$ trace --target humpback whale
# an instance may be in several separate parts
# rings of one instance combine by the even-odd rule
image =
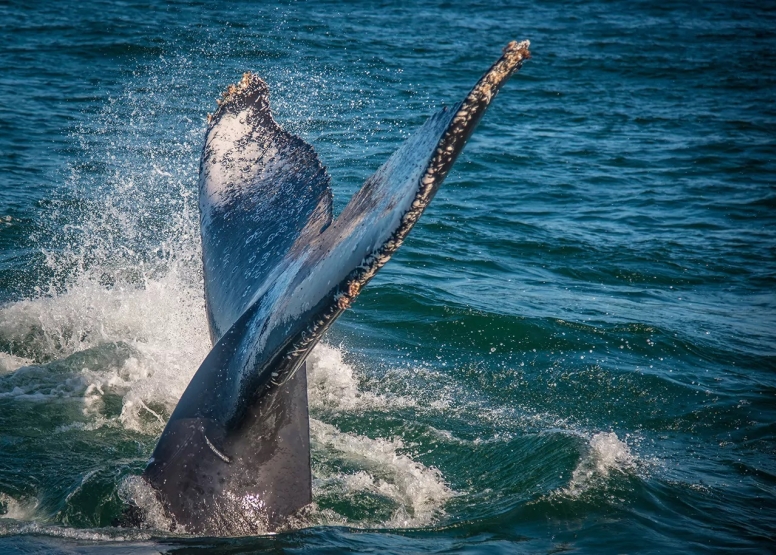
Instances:
[[[400,246],[440,186],[495,94],[529,56],[529,42],[512,42],[462,101],[433,113],[365,183],[334,220],[329,175],[311,145],[277,125],[270,110],[268,85],[254,74],[246,73],[238,84],[228,87],[208,123],[200,164],[199,199],[206,308],[213,347],[193,377],[167,423],[142,476],[153,489],[169,517],[188,533],[215,535],[255,534],[277,529],[312,501],[305,358],[331,325]]]

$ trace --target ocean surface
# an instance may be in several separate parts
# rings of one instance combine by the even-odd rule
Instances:
[[[0,553],[675,553],[776,552],[776,10],[771,2],[540,1],[536,2],[390,2],[20,1],[0,1]],[[314,503],[301,520],[275,536],[203,539],[169,531],[160,517],[137,529],[111,527],[127,499],[140,496],[137,480],[172,409],[209,348],[203,298],[196,189],[206,118],[223,89],[250,69],[268,80],[277,121],[313,145],[334,179],[335,212],[428,115],[461,99],[511,40],[531,39],[533,56],[498,95],[451,174],[405,245],[318,345],[309,362]]]

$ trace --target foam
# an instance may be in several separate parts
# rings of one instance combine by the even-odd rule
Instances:
[[[26,366],[32,363],[32,360],[27,358],[15,356],[11,354],[0,352],[0,375],[10,373],[23,366]]]
[[[343,349],[323,343],[317,345],[307,359],[308,397],[309,406],[312,410],[342,412],[350,412],[360,410],[391,410],[401,407],[416,407],[416,401],[409,397],[384,393],[380,394],[364,390],[359,383],[361,379],[353,366],[345,362]]]
[[[46,524],[38,522],[19,522],[12,520],[0,521],[0,536],[39,535],[75,540],[102,542],[146,541],[153,537],[150,533],[134,529],[107,528],[101,529],[78,529]]]
[[[142,509],[144,514],[142,526],[146,529],[151,529],[169,532],[173,530],[173,523],[167,515],[156,494],[149,484],[139,476],[128,476],[123,479],[120,484],[118,490],[119,497],[126,503],[132,503]]]
[[[63,422],[55,432],[62,433],[73,430],[92,431],[109,425],[157,436],[209,347],[202,295],[196,277],[181,275],[180,268],[169,268],[139,283],[104,284],[91,272],[85,272],[65,290],[0,307],[0,337],[7,343],[24,344],[38,359],[55,359],[45,363],[7,352],[0,360],[17,373],[0,373],[0,394],[31,402],[60,398],[82,403],[85,421]],[[308,386],[314,466],[314,504],[289,526],[295,528],[319,524],[398,528],[430,526],[445,517],[445,505],[458,494],[447,485],[441,471],[415,460],[399,437],[373,438],[341,430],[326,421],[330,415],[361,415],[365,410],[392,411],[405,406],[421,412],[444,413],[451,418],[472,419],[495,426],[492,437],[461,440],[450,431],[428,427],[428,431],[446,442],[508,442],[518,430],[554,428],[573,435],[583,435],[572,424],[547,415],[526,414],[518,407],[490,407],[486,399],[460,390],[443,375],[422,367],[388,371],[378,386],[346,359],[343,348],[320,343],[308,358]],[[633,474],[638,463],[627,442],[612,432],[584,433],[586,446],[568,484],[552,494],[575,498],[591,490],[605,489],[611,476]],[[147,510],[147,528],[170,532],[171,525],[143,480],[132,476],[117,486],[122,495]],[[390,511],[389,517],[351,517],[324,505],[330,497],[357,505],[360,499],[373,498]],[[109,393],[122,395],[121,415],[109,419],[101,411],[102,398]],[[34,505],[14,505],[7,517],[25,522],[34,518]],[[392,382],[418,381],[412,397],[388,393]],[[10,390],[2,390],[2,384],[28,372],[29,380]]]
[[[4,493],[0,493],[0,518],[12,519],[20,521],[27,521],[32,520],[35,516],[35,511],[38,505],[38,500],[33,497],[25,497],[18,499]]]
[[[604,484],[611,474],[630,474],[636,469],[636,458],[631,452],[627,444],[623,441],[613,432],[600,432],[593,435],[588,442],[588,451],[582,457],[573,472],[572,477],[567,487],[562,489],[562,493],[571,497],[577,497],[594,487]]]
[[[91,431],[107,426],[129,429],[149,434],[158,434],[209,346],[202,296],[173,273],[147,280],[142,286],[105,287],[86,275],[65,291],[0,307],[0,332],[6,340],[23,338],[41,358],[62,358],[46,364],[28,364],[31,360],[10,356],[13,365],[22,364],[16,375],[6,374],[6,380],[29,374],[30,379],[6,394],[20,401],[48,401],[55,397],[82,403],[85,422],[64,422],[54,432]],[[399,438],[375,439],[342,431],[317,419],[310,420],[314,457],[326,461],[345,457],[357,470],[348,473],[325,469],[315,475],[314,498],[337,492],[345,498],[368,494],[381,498],[394,509],[388,521],[353,522],[331,510],[312,507],[296,525],[303,526],[319,523],[393,527],[424,526],[443,516],[444,505],[454,494],[437,469],[424,466],[403,452],[405,447]],[[413,403],[411,399],[365,391],[358,386],[361,378],[355,368],[343,360],[343,349],[320,343],[310,355],[308,369],[310,409],[356,413],[367,408],[388,410]],[[172,527],[146,484],[137,477],[128,477],[118,486],[121,497],[146,509],[148,528],[170,531]],[[122,396],[121,416],[107,419],[101,412],[101,400],[108,392]],[[30,517],[15,510],[8,517],[27,521]]]
[[[51,363],[40,365],[38,375],[10,391],[3,391],[0,384],[0,395],[42,400],[52,397],[76,397],[82,399],[84,414],[98,416],[101,399],[107,391],[124,396],[120,422],[128,429],[150,432],[145,416],[152,415],[156,424],[161,424],[159,411],[170,413],[207,351],[209,343],[201,293],[194,293],[174,273],[156,280],[148,280],[144,285],[107,288],[84,276],[64,292],[22,301],[0,308],[0,335],[6,342],[23,343],[40,358],[63,361],[55,373]],[[126,353],[100,358],[101,368],[78,367],[78,359],[68,365],[68,358],[106,345],[126,345]],[[34,374],[28,360],[13,356],[15,364],[22,364],[20,373]],[[70,372],[58,377],[63,365]],[[53,386],[50,380],[62,380]]]
[[[456,493],[447,486],[439,469],[426,466],[410,457],[401,438],[371,438],[354,433],[341,431],[337,427],[312,417],[310,423],[313,458],[320,462],[313,469],[313,504],[286,526],[293,529],[315,525],[347,525],[357,527],[375,526],[397,528],[425,526],[438,521],[444,514],[444,506]],[[339,412],[358,412],[366,407],[387,407],[393,398],[363,391],[358,387],[359,375],[352,366],[343,362],[343,350],[320,343],[310,356],[308,370],[310,408],[335,409]],[[122,498],[139,506],[147,514],[146,527],[168,531],[173,529],[149,486],[140,478],[132,476],[123,480],[119,491]],[[381,520],[353,520],[331,509],[319,507],[315,501],[333,495],[342,499],[355,500],[365,495],[380,499],[382,505],[392,507],[390,518]],[[240,515],[246,521],[246,531],[253,533],[262,528],[259,512],[251,519],[249,510]],[[339,464],[344,461],[350,470],[342,471]]]
[[[334,492],[346,497],[365,492],[386,498],[397,506],[389,521],[352,523],[362,525],[376,525],[401,528],[424,526],[436,521],[444,514],[443,507],[455,494],[445,483],[441,473],[438,469],[426,466],[401,453],[405,446],[400,438],[371,438],[341,431],[329,424],[311,418],[311,441],[317,450],[340,457],[360,469],[350,473],[336,471],[331,473],[319,472],[315,476],[314,497]]]

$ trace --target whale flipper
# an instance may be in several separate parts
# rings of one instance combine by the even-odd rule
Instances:
[[[270,115],[268,87],[260,78],[247,73],[239,85],[230,87],[209,123],[200,169],[200,201],[206,302],[214,347],[199,368],[171,416],[144,473],[172,517],[189,532],[213,534],[255,533],[273,529],[310,501],[309,435],[304,361],[321,336],[402,243],[437,190],[493,97],[529,55],[527,41],[509,44],[502,55],[461,103],[433,114],[357,192],[336,220],[332,221],[329,178],[310,145],[279,128]]]

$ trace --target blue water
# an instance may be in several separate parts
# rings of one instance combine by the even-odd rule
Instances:
[[[144,2],[4,2],[0,6],[0,552],[425,552],[770,552],[776,536],[776,12],[768,2],[625,2],[339,3]],[[332,174],[337,209],[435,108],[460,100],[509,40],[531,39],[533,57],[499,94],[445,184],[404,246],[329,333],[310,361],[314,504],[300,521],[274,536],[232,539],[186,537],[165,530],[163,518],[136,530],[110,527],[125,499],[139,496],[133,477],[140,474],[172,408],[208,348],[199,256],[196,183],[205,119],[224,87],[252,69],[269,81],[277,120],[313,145]]]

